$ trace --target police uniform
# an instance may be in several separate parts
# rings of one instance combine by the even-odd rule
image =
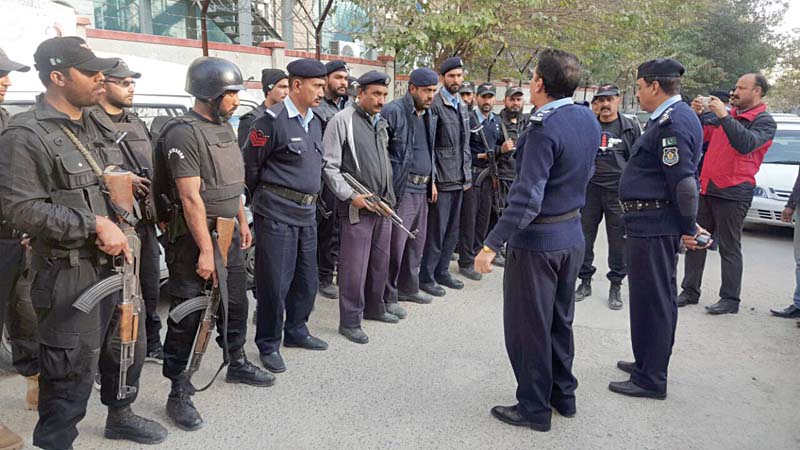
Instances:
[[[32,266],[36,273],[31,289],[31,299],[38,315],[40,370],[39,419],[33,434],[33,445],[47,449],[69,448],[78,435],[76,425],[84,417],[95,374],[99,371],[101,379],[101,402],[109,407],[106,436],[118,425],[131,422],[121,415],[132,416],[147,428],[146,433],[136,436],[150,443],[163,442],[167,433],[160,425],[134,416],[129,407],[136,399],[136,391],[121,400],[117,398],[119,379],[118,311],[115,304],[121,299],[118,293],[102,300],[87,314],[72,306],[87,287],[113,274],[112,259],[96,247],[95,216],[112,216],[98,176],[94,173],[89,161],[93,160],[100,168],[123,165],[124,159],[113,138],[84,110],[81,119],[75,120],[51,106],[41,94],[32,109],[14,116],[0,139],[0,173],[5,181],[0,194],[3,212],[12,220],[14,227],[34,237],[32,244]],[[96,73],[114,66],[117,60],[96,58],[84,41],[76,37],[50,39],[40,44],[34,56],[38,71],[49,73],[54,70],[65,71],[72,67]],[[137,389],[145,351],[145,332],[140,321],[133,362],[127,371],[127,384]]]
[[[251,127],[253,123],[259,116],[263,114],[267,108],[266,100],[255,108],[240,117],[238,127],[238,143],[240,148],[244,148]],[[286,72],[280,69],[262,69],[261,87],[266,97],[277,83],[284,79],[288,78]]]
[[[634,146],[620,181],[620,195],[627,238],[627,262],[629,285],[631,338],[635,363],[627,363],[624,370],[632,372],[628,382],[611,382],[609,389],[620,394],[659,398],[665,398],[667,389],[667,371],[673,343],[677,318],[677,295],[676,274],[681,235],[694,235],[696,228],[697,194],[696,168],[702,151],[702,129],[696,113],[682,101],[680,95],[675,95],[662,103],[653,113],[642,135]],[[685,69],[676,61],[669,59],[647,61],[639,66],[637,78],[658,77],[679,78]]]
[[[572,373],[574,350],[572,327],[574,308],[574,288],[584,249],[579,212],[584,203],[586,186],[591,176],[595,151],[600,138],[600,129],[596,119],[589,109],[574,104],[569,96],[543,105],[532,118],[532,124],[517,142],[517,177],[508,194],[508,205],[484,244],[496,253],[508,242],[507,263],[504,273],[504,324],[506,348],[518,383],[516,413],[538,430],[545,431],[550,428],[552,408],[567,416],[575,413],[575,390],[578,383]]]
[[[303,346],[315,340],[309,333],[307,323],[314,304],[318,284],[317,253],[316,200],[321,188],[323,167],[321,119],[310,107],[304,116],[297,110],[291,95],[282,102],[272,106],[253,124],[244,150],[247,186],[253,194],[252,209],[255,224],[256,256],[255,266],[258,308],[256,343],[266,367],[275,372],[286,370],[279,352],[282,337],[286,346]],[[305,78],[325,78],[324,66],[316,60],[295,60],[286,67],[290,75]],[[328,346],[320,341],[317,350]]]
[[[209,119],[192,110],[164,125],[155,150],[156,179],[154,185],[154,196],[168,199],[168,204],[159,204],[159,220],[166,221],[165,256],[170,275],[166,288],[171,297],[171,310],[185,301],[203,295],[209,283],[196,273],[200,249],[186,222],[184,209],[176,185],[176,179],[200,177],[201,181],[200,196],[203,201],[209,232],[213,231],[217,218],[237,219],[244,190],[244,168],[242,155],[230,123]],[[248,306],[244,260],[239,227],[248,225],[236,222],[227,257],[227,306],[223,300],[217,316],[217,341],[229,362],[226,381],[261,386],[273,385],[274,377],[251,364],[246,357],[244,347],[246,337]],[[179,427],[185,430],[195,430],[203,423],[190,400],[195,391],[185,372],[204,310],[193,312],[177,323],[170,316],[164,347],[163,375],[171,380],[172,386],[167,405],[167,413]],[[214,108],[218,106],[217,100],[228,91],[244,90],[239,70],[234,64],[221,58],[200,57],[189,66],[187,78],[187,92]]]

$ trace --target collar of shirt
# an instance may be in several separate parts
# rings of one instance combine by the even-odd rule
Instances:
[[[458,109],[458,106],[460,102],[460,98],[457,97],[451,94],[446,88],[442,87],[441,90],[443,98],[449,102],[455,109]]]
[[[314,113],[310,108],[308,109],[305,117],[302,116],[294,104],[288,95],[284,101],[287,112],[289,118],[297,118],[303,128],[308,132],[310,122],[314,119]]]
[[[676,95],[671,97],[665,101],[659,106],[656,109],[650,116],[650,120],[654,121],[658,119],[669,107],[678,102],[682,101],[682,97],[680,95]]]
[[[566,97],[561,99],[555,100],[548,103],[537,109],[537,113],[538,112],[544,111],[552,109],[556,109],[563,106],[574,103],[572,97]]]
[[[494,116],[493,112],[490,111],[488,117],[484,116],[480,110],[476,108],[475,113],[479,123],[482,124],[487,120],[492,120]]]

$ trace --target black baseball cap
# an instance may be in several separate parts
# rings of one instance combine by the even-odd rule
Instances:
[[[30,67],[20,63],[14,61],[9,59],[4,51],[0,48],[0,72],[9,72],[13,71],[26,72],[30,70]]]
[[[597,91],[594,97],[615,96],[621,95],[618,86],[611,84],[605,84],[600,86],[599,86]]]
[[[519,87],[513,86],[512,87],[508,87],[505,92],[505,97],[511,97],[517,95],[524,95],[524,91]]]
[[[123,79],[128,77],[136,79],[140,78],[141,74],[137,72],[132,71],[123,60],[118,58],[118,64],[114,67],[110,69],[103,71],[103,75]]]
[[[464,81],[461,86],[459,90],[459,93],[474,93],[475,91],[475,87],[473,82],[469,81]]]
[[[481,84],[477,88],[477,95],[482,97],[483,96],[489,95],[496,96],[496,90],[495,86],[491,83],[486,82]]]
[[[104,72],[118,66],[119,58],[100,58],[95,55],[88,45],[82,38],[71,36],[53,38],[43,41],[38,47],[34,55],[35,67],[39,72],[49,72],[73,67],[77,69],[92,72]]]

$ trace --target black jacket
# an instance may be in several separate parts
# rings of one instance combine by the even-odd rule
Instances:
[[[625,166],[630,158],[630,153],[636,141],[641,135],[641,128],[636,120],[619,113],[619,119],[621,124],[622,132],[620,139],[622,139],[624,144],[624,150],[621,155],[617,153],[615,153],[620,169],[624,170]]]
[[[471,186],[471,169],[472,163],[469,145],[469,120],[467,107],[461,102],[457,111],[444,98],[441,90],[435,95],[431,109],[438,117],[438,123],[434,145],[434,149],[436,154],[435,165],[437,189],[441,191],[449,191],[461,189]]]
[[[393,173],[393,183],[395,195],[398,201],[402,198],[410,171],[414,144],[414,127],[410,125],[414,123],[416,111],[411,93],[406,93],[402,98],[389,103],[381,110],[381,115],[388,123],[389,142],[388,151]],[[436,155],[434,151],[436,129],[438,121],[436,114],[431,107],[426,112],[424,117],[432,159],[432,182],[436,181]]]

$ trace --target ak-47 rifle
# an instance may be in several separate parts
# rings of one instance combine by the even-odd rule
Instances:
[[[373,193],[350,174],[341,172],[345,180],[358,195],[367,195],[366,201],[371,205],[374,211],[381,216],[389,218],[395,226],[408,235],[410,239],[416,239],[419,230],[410,231],[404,226],[403,221],[389,205],[379,196]],[[351,223],[357,223],[358,219],[358,211],[351,207],[350,215]]]
[[[480,185],[487,175],[485,174],[488,169],[488,174],[491,178],[493,205],[498,215],[502,215],[504,208],[504,202],[501,195],[501,181],[499,175],[499,170],[497,162],[497,156],[494,148],[489,146],[483,130],[485,126],[481,125],[477,128],[470,131],[479,135],[486,150],[488,163],[488,168],[481,172],[474,183]]]
[[[184,372],[189,380],[199,370],[217,320],[220,306],[227,310],[227,256],[232,240],[235,227],[235,220],[231,218],[216,218],[216,228],[212,233],[212,241],[214,248],[214,258],[217,283],[213,286],[213,279],[209,279],[204,295],[183,302],[170,312],[170,318],[177,323],[193,312],[203,309],[205,310],[197,331],[189,361]],[[227,363],[227,340],[224,349],[225,354],[223,363],[209,384],[198,391],[203,391],[211,385],[219,372]],[[222,338],[226,340],[224,333]]]

